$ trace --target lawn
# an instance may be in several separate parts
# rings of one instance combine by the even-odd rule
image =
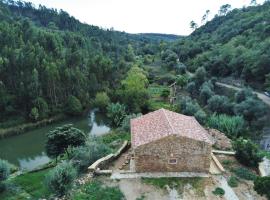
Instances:
[[[46,174],[50,171],[50,169],[46,169],[41,171],[30,173],[23,174],[11,179],[7,182],[8,188],[4,193],[0,194],[0,199],[3,200],[32,199],[36,199],[47,198],[50,194],[45,185],[44,182]]]

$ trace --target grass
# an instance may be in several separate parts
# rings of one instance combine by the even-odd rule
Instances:
[[[204,194],[204,188],[203,179],[198,177],[194,178],[144,178],[142,179],[144,183],[152,185],[159,188],[164,189],[167,184],[170,188],[173,188],[178,189],[179,192],[182,193],[185,185],[190,184],[195,190],[198,195],[203,196]]]
[[[44,183],[44,180],[46,175],[49,171],[51,169],[47,169],[45,170],[44,170],[32,173],[28,173],[18,176],[11,180],[10,180],[13,185],[23,191],[24,191],[29,194],[32,198],[33,199],[47,198],[50,194],[46,187]]]
[[[124,196],[118,187],[111,187],[103,186],[100,182],[96,181],[93,181],[81,187],[79,191],[75,191],[73,196],[70,198],[73,200],[115,200],[119,200],[124,199]]]
[[[148,91],[151,97],[153,98],[157,98],[161,97],[162,91],[169,88],[167,87],[169,86],[159,85],[151,85],[148,87]]]

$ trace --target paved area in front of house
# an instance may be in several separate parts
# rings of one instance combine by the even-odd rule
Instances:
[[[185,172],[166,172],[144,173],[126,172],[116,171],[112,173],[111,178],[112,179],[125,179],[142,178],[154,178],[171,177],[209,177],[209,174],[205,173],[201,173]]]

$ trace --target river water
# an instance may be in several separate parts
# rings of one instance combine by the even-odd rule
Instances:
[[[73,126],[82,130],[90,135],[99,135],[106,134],[110,129],[108,125],[108,121],[105,115],[94,111],[91,111],[88,116],[76,118],[73,118],[51,124],[44,127],[29,131],[24,134],[0,140],[0,158],[3,159],[8,160],[9,162],[14,164],[22,169],[28,170],[32,170],[40,165],[45,164],[50,160],[45,153],[46,132],[47,133],[57,127],[67,124],[73,124]]]

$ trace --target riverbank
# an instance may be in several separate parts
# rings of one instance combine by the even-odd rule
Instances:
[[[0,140],[5,138],[21,134],[26,133],[24,132],[28,131],[45,126],[58,121],[63,120],[67,118],[67,116],[63,114],[58,114],[60,115],[57,115],[48,119],[46,119],[36,122],[33,123],[33,122],[22,124],[11,128],[1,129],[0,130]]]

